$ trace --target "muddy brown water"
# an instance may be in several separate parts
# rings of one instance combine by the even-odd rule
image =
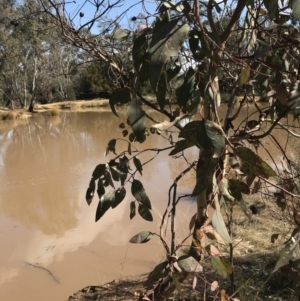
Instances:
[[[0,129],[0,300],[13,301],[29,300],[34,301],[67,300],[69,295],[88,285],[105,283],[114,279],[119,279],[147,272],[164,257],[164,251],[158,239],[154,237],[148,244],[138,245],[128,244],[129,239],[141,230],[147,230],[158,232],[162,213],[166,207],[168,190],[174,179],[186,167],[185,160],[174,160],[168,156],[169,151],[162,152],[150,163],[144,167],[143,176],[137,176],[143,183],[152,203],[154,221],[150,224],[137,215],[133,220],[129,220],[129,204],[133,199],[128,185],[126,199],[114,210],[109,210],[101,220],[95,223],[95,213],[98,202],[96,196],[89,207],[85,201],[85,193],[92,171],[97,164],[106,162],[112,155],[105,159],[104,154],[107,143],[112,137],[122,138],[122,131],[118,126],[121,121],[108,111],[91,111],[89,112],[64,112],[55,117],[36,115],[25,121],[7,121],[2,123]],[[176,226],[178,230],[177,242],[189,234],[188,223],[196,208],[196,202],[183,200],[179,204]],[[139,150],[158,147],[166,147],[170,145],[167,139],[158,135],[150,135],[144,144],[134,144]],[[178,192],[182,194],[189,193],[194,184],[194,177],[189,173],[179,184]],[[198,156],[198,149],[191,148],[186,154],[191,161]],[[151,151],[139,156],[142,162],[150,159],[156,153]],[[284,146],[286,134],[282,131],[277,131],[276,136]],[[128,146],[125,142],[118,141],[116,148],[118,153]],[[274,148],[276,161],[281,159]],[[268,162],[272,164],[266,153],[262,151]],[[158,114],[152,114],[154,118],[159,119]],[[265,141],[267,149],[270,142]]]

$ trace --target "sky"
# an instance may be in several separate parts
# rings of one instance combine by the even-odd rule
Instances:
[[[142,5],[142,1],[138,0],[122,0],[118,6],[113,8],[109,13],[108,16],[113,19],[120,15],[125,11],[128,10],[126,14],[120,22],[120,25],[128,25],[129,21],[132,17],[136,17],[139,13],[147,14],[143,9]],[[90,4],[98,0],[83,1],[85,0],[76,0],[76,4],[75,1],[71,1],[66,5],[66,9],[72,18],[76,12],[80,11],[84,13],[84,15],[81,19],[78,15],[74,18],[74,22],[76,27],[86,23],[93,18],[95,11],[95,6]],[[155,0],[143,0],[144,4],[149,13],[155,13],[157,5]],[[110,2],[110,4],[117,2],[119,0],[108,0],[110,1],[105,1],[106,3]],[[97,33],[97,25],[92,30],[93,33]],[[106,7],[101,7],[102,12]]]

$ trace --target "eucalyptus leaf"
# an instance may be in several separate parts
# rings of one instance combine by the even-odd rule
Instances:
[[[119,40],[123,40],[128,38],[130,34],[130,31],[124,30],[120,28],[117,28],[113,33],[111,37],[112,39]]]
[[[130,219],[132,219],[136,214],[136,206],[135,201],[132,201],[130,204]]]
[[[261,176],[267,178],[272,177],[277,175],[275,171],[262,159],[250,149],[245,147],[239,147],[234,150],[235,154],[241,159],[242,163],[241,171],[246,174],[248,175]]]
[[[126,195],[126,191],[124,187],[122,187],[120,188],[115,191],[115,196],[113,200],[112,198],[112,202],[111,206],[112,208],[116,208],[124,199]]]
[[[120,104],[126,104],[130,102],[131,100],[131,93],[130,89],[126,88],[121,88],[113,90],[110,96],[109,102],[112,112],[118,117],[117,113],[115,109],[115,105]]]
[[[187,140],[180,140],[176,142],[174,148],[169,154],[171,156],[172,156],[182,151],[195,145],[194,143]]]
[[[139,76],[139,80],[143,83],[145,81],[149,78],[149,59],[147,51],[148,51],[148,38],[146,34],[146,31],[135,38],[133,44],[132,53],[133,61],[135,69]]]
[[[110,153],[108,152],[112,152],[116,155],[115,147],[116,145],[116,139],[111,139],[108,144],[105,152],[105,156],[106,156]]]
[[[132,237],[129,242],[132,243],[145,243],[147,242],[152,238],[153,234],[152,232],[148,231],[143,231],[139,233]]]
[[[99,166],[98,164],[93,172],[92,177],[96,180],[98,179],[105,174],[106,166],[105,164],[99,164]]]
[[[105,194],[105,190],[102,179],[99,179],[98,182],[97,188],[97,192],[99,199]]]
[[[107,210],[111,208],[112,202],[114,200],[115,196],[115,191],[111,191],[102,196],[98,204],[98,208],[97,206],[95,221],[97,222],[107,211]]]
[[[154,31],[149,50],[150,58],[149,66],[150,76],[150,82],[154,92],[158,92],[158,84],[165,64],[169,58],[177,54],[182,44],[185,40],[188,34],[189,30],[189,25],[184,23],[180,25],[177,25],[178,21],[179,20],[175,19],[165,24],[156,31]]]
[[[148,207],[140,203],[139,202],[138,211],[139,213],[142,218],[147,221],[153,221],[153,218],[151,213]]]
[[[136,156],[134,157],[133,158],[133,162],[136,168],[139,172],[142,176],[142,170],[143,170],[141,162],[137,156]]]
[[[194,272],[198,273],[203,271],[203,268],[196,259],[191,256],[187,255],[182,255],[184,256],[179,257],[177,263],[180,268],[181,269],[189,273]]]
[[[274,20],[273,19],[278,17],[279,15],[278,1],[270,0],[263,0],[263,2],[265,6],[268,11],[270,20]]]
[[[146,116],[144,111],[143,111],[141,107],[140,102],[138,99],[133,99],[130,104],[130,107],[128,111],[128,120],[131,127],[133,131],[136,141],[140,142],[140,143],[144,142],[146,138],[145,133]]]
[[[218,274],[225,278],[230,274],[232,273],[232,269],[231,265],[229,261],[223,257],[215,256],[211,256],[211,262],[212,266],[216,271]]]
[[[232,241],[229,235],[222,215],[220,211],[221,210],[216,209],[213,214],[212,219],[212,225],[219,235],[220,234],[223,239],[229,243],[232,243]]]
[[[151,209],[151,203],[146,193],[142,183],[138,180],[134,179],[132,183],[131,190],[132,194],[138,202],[142,204],[144,206],[149,209]]]
[[[166,71],[162,71],[160,78],[159,77],[158,88],[156,94],[157,101],[159,105],[161,110],[163,110],[166,102],[166,96],[168,85],[168,80]]]

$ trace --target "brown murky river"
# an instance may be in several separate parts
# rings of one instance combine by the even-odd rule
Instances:
[[[153,238],[149,243],[142,245],[129,245],[128,240],[140,230],[158,231],[162,214],[166,206],[168,190],[174,179],[186,166],[185,160],[173,160],[168,155],[169,151],[162,152],[154,161],[144,167],[143,176],[137,176],[143,183],[152,203],[154,221],[150,224],[137,215],[133,220],[129,220],[129,204],[133,199],[128,186],[126,199],[114,210],[109,210],[99,222],[94,222],[98,200],[95,195],[92,205],[88,206],[85,200],[85,192],[94,167],[100,163],[104,163],[113,156],[103,157],[107,143],[112,138],[122,138],[121,130],[118,126],[121,121],[110,112],[91,111],[74,113],[65,112],[55,117],[37,115],[25,121],[8,121],[0,125],[0,296],[0,300],[13,301],[40,301],[67,300],[69,295],[90,284],[101,284],[116,279],[147,272],[165,256],[158,238]],[[190,200],[182,200],[179,205],[177,226],[179,230],[178,241],[189,234],[188,223],[197,205]],[[150,135],[144,144],[135,144],[138,149],[169,146],[168,140],[159,135]],[[179,184],[179,193],[186,194],[193,185],[193,176],[189,173]],[[126,142],[118,141],[116,148],[117,153],[127,148]],[[149,152],[139,156],[142,162],[151,158],[155,153]],[[189,149],[188,154],[189,158],[197,157],[198,149]],[[285,134],[280,130],[276,135],[282,140]],[[153,117],[158,118],[154,113]]]
[[[86,112],[82,113],[67,113],[54,117],[37,115],[25,121],[14,121],[3,123],[0,128],[0,300],[12,301],[67,300],[68,296],[81,288],[91,284],[99,284],[131,275],[135,275],[149,271],[162,257],[164,253],[159,241],[155,238],[145,245],[136,245],[128,244],[128,240],[140,230],[158,231],[162,213],[166,206],[166,196],[172,181],[185,166],[184,161],[172,160],[168,155],[169,151],[163,152],[148,166],[144,167],[143,176],[137,176],[143,183],[153,205],[153,223],[145,222],[139,215],[130,221],[129,216],[129,203],[133,200],[129,185],[126,198],[116,209],[108,211],[100,221],[95,223],[95,213],[98,201],[96,196],[89,207],[85,200],[85,192],[94,167],[101,162],[105,163],[112,155],[105,159],[104,154],[107,143],[112,137],[121,138],[122,134],[118,126],[121,121],[109,112]],[[192,202],[183,202],[181,213],[177,226],[181,228],[185,225],[182,235],[188,235],[188,222],[196,205]],[[162,146],[169,146],[169,142],[161,136],[151,135],[144,144],[135,146],[139,149]],[[126,144],[118,141],[116,148],[117,152],[127,148]],[[142,162],[148,159],[156,153],[151,152],[140,156]],[[184,186],[191,182],[192,175],[188,175]],[[178,191],[184,194],[184,188]],[[34,264],[47,269],[38,268]],[[190,154],[198,152],[191,150]]]

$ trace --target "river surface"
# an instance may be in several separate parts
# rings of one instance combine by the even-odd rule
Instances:
[[[0,300],[13,301],[40,301],[67,300],[69,295],[86,286],[102,284],[115,279],[122,279],[129,275],[135,275],[147,272],[164,258],[164,251],[158,239],[154,237],[148,244],[136,245],[127,243],[131,237],[142,230],[158,232],[162,214],[166,207],[169,187],[186,165],[183,159],[175,160],[168,156],[169,150],[161,153],[152,161],[144,167],[143,176],[136,176],[143,184],[152,203],[154,222],[145,222],[139,215],[129,220],[129,205],[133,198],[128,185],[126,198],[117,208],[109,210],[99,222],[95,223],[95,214],[98,202],[96,195],[90,207],[85,200],[85,194],[92,172],[97,164],[107,162],[113,155],[104,158],[105,147],[111,138],[123,138],[119,123],[123,121],[107,111],[92,111],[90,112],[64,112],[54,117],[37,114],[25,121],[7,121],[0,124]],[[188,224],[196,208],[195,202],[190,199],[179,202],[176,226],[178,230],[177,243],[189,234]],[[150,148],[171,146],[167,138],[157,135],[150,135],[144,144],[134,143],[139,150]],[[194,184],[194,177],[190,172],[179,183],[178,194],[184,194],[190,192]],[[154,156],[156,152],[150,151],[138,156],[143,163]],[[187,153],[188,160],[197,159],[198,149],[191,148]],[[116,150],[118,154],[128,147],[124,141],[117,141]],[[284,147],[286,134],[279,130],[275,135]],[[261,153],[271,165],[275,162],[270,160],[266,152]],[[275,148],[275,160],[280,163],[281,157],[277,157]],[[152,117],[158,120],[159,116],[153,113]],[[266,149],[272,145],[266,140]]]
[[[12,301],[67,300],[69,295],[88,285],[105,283],[111,280],[147,272],[164,257],[164,253],[158,238],[153,238],[149,243],[142,245],[135,245],[127,243],[131,237],[142,230],[158,231],[162,214],[166,206],[168,190],[173,180],[186,166],[184,160],[173,160],[168,155],[170,150],[160,153],[158,157],[143,169],[143,175],[135,177],[142,181],[152,203],[153,223],[147,222],[137,215],[133,220],[129,220],[129,205],[133,199],[128,186],[126,199],[114,210],[109,210],[101,220],[95,223],[95,214],[98,202],[96,195],[90,207],[85,200],[85,194],[92,172],[97,164],[104,163],[114,155],[104,158],[105,147],[111,138],[123,138],[119,123],[124,119],[119,119],[110,112],[93,112],[65,113],[55,117],[36,115],[26,121],[11,121],[3,123],[0,128],[0,293],[0,300]],[[195,202],[183,202],[177,227],[184,228],[180,235],[189,235],[188,222],[195,209]],[[134,143],[138,149],[170,146],[169,141],[158,135],[150,135],[144,144]],[[179,193],[185,193],[186,188],[193,185],[193,176],[189,174],[181,182],[185,188],[179,189]],[[118,141],[116,147],[117,154],[128,147],[126,142]],[[154,156],[156,152],[148,152],[138,157],[143,162]],[[190,154],[197,154],[197,150],[190,150]]]

